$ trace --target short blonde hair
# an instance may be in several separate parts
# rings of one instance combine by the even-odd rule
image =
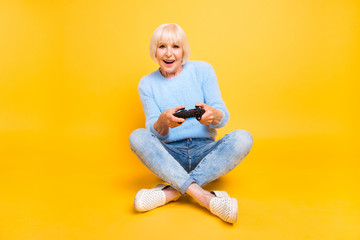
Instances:
[[[161,41],[170,41],[183,47],[183,56],[182,63],[185,64],[188,60],[190,56],[190,47],[185,33],[182,28],[178,25],[174,23],[167,23],[161,25],[155,29],[151,38],[150,43],[150,57],[157,63],[158,63],[156,57],[156,52],[158,45]]]

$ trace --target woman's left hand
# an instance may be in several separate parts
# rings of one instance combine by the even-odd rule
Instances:
[[[215,125],[220,122],[220,121],[222,117],[222,112],[213,107],[201,102],[200,102],[195,105],[196,106],[198,106],[205,110],[205,112],[202,116],[200,121],[199,122],[204,125],[208,125],[212,124]]]

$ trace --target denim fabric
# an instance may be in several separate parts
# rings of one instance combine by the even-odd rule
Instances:
[[[189,138],[187,139],[170,143],[165,143],[161,142],[165,149],[173,156],[175,160],[177,160],[184,169],[189,173],[195,168],[204,157],[214,149],[219,142],[215,142],[213,139],[207,138]]]
[[[195,182],[199,185],[202,186],[222,176],[237,166],[246,156],[250,151],[253,141],[251,134],[244,130],[236,130],[226,135],[217,141],[209,138],[203,138],[187,139],[170,143],[165,143],[161,141],[152,133],[146,129],[137,129],[129,136],[130,146],[133,151],[138,157],[153,173],[176,189],[183,195],[191,183]]]

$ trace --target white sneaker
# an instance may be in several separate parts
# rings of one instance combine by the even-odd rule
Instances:
[[[232,223],[236,222],[238,213],[238,204],[236,199],[234,198],[230,198],[228,194],[224,191],[213,191],[213,193],[217,196],[210,200],[210,211],[215,215],[219,217],[223,220],[227,222]]]
[[[211,193],[213,193],[216,197],[229,198],[230,198],[230,197],[226,191],[211,191]]]
[[[164,205],[166,201],[166,197],[165,192],[161,190],[168,186],[169,185],[162,184],[158,184],[155,188],[151,189],[142,189],[136,194],[134,204],[135,210],[141,212],[145,212]]]

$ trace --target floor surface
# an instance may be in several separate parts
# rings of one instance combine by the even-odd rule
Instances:
[[[233,197],[237,198],[239,205],[238,221],[234,224],[227,224],[198,205],[188,195],[177,201],[147,213],[136,213],[133,208],[133,200],[137,191],[142,188],[151,188],[161,181],[142,165],[126,145],[118,151],[106,139],[82,140],[81,149],[63,143],[64,152],[58,151],[50,154],[35,143],[29,143],[26,150],[17,152],[9,147],[1,162],[0,189],[0,239],[9,240],[64,239],[68,240],[83,239],[92,240],[99,239],[159,239],[167,236],[173,239],[354,239],[360,239],[360,206],[358,153],[350,146],[336,138],[322,136],[259,140],[255,139],[252,151],[238,167],[223,177],[209,184],[205,188],[209,190],[225,190]]]

